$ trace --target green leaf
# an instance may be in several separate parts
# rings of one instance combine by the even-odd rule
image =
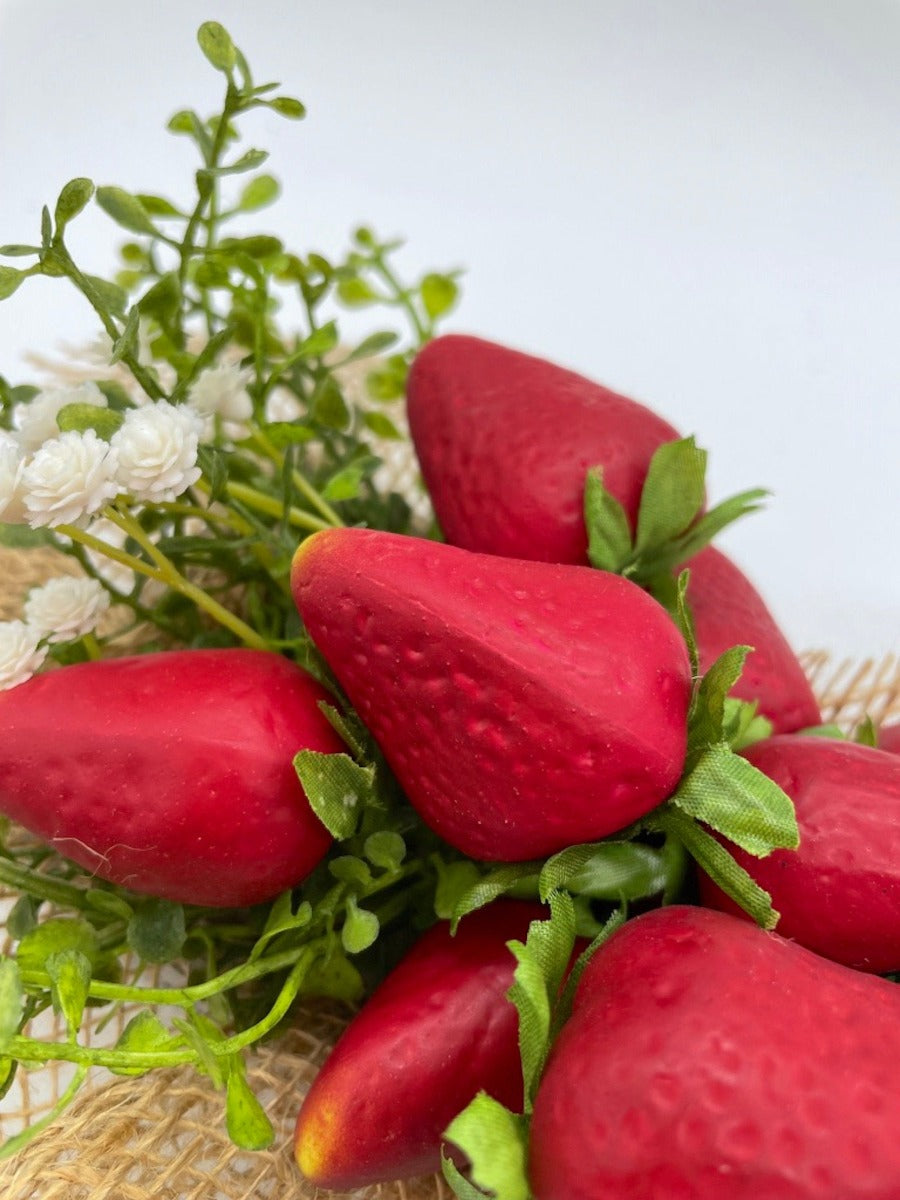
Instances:
[[[154,194],[144,193],[137,193],[136,197],[146,213],[152,216],[171,217],[181,217],[185,215],[166,198]]]
[[[0,265],[0,300],[8,298],[16,291],[26,277],[26,273],[12,267]]]
[[[148,1010],[142,1010],[128,1021],[115,1045],[115,1049],[135,1053],[142,1053],[169,1050],[177,1040],[154,1013]],[[125,1076],[139,1076],[154,1068],[140,1067],[115,1067],[110,1068],[115,1074]]]
[[[370,469],[372,463],[378,461],[371,459],[358,460],[340,469],[331,476],[322,487],[321,494],[326,501],[341,501],[355,498],[358,494],[363,479]]]
[[[116,316],[123,315],[128,305],[128,296],[122,287],[98,276],[84,275],[84,277],[103,306]]]
[[[63,1015],[70,1037],[74,1037],[79,1029],[88,997],[92,971],[92,961],[79,950],[71,948],[49,954],[45,966],[51,980],[51,989],[54,1011]]]
[[[403,440],[404,436],[390,418],[378,411],[369,411],[362,414],[364,423],[380,440]]]
[[[854,731],[853,741],[858,744],[867,746],[873,748],[877,748],[878,744],[878,730],[872,718],[867,714],[861,720]]]
[[[94,194],[94,183],[89,179],[81,177],[69,181],[62,189],[56,204],[55,213],[55,223],[57,236],[63,231],[66,225],[84,209]]]
[[[16,1075],[19,1064],[17,1060],[9,1058],[0,1058],[0,1101],[2,1101],[8,1093],[16,1079]]]
[[[389,331],[379,331],[368,336],[354,348],[348,356],[343,360],[344,364],[356,361],[382,353],[397,343],[399,337],[396,333]]]
[[[96,931],[90,923],[80,918],[53,917],[41,923],[23,937],[17,949],[16,960],[22,973],[46,971],[49,957],[64,950],[76,950],[82,953],[95,965],[100,959],[100,951]]]
[[[430,320],[434,321],[452,308],[458,299],[459,287],[451,276],[434,273],[429,273],[423,278],[420,289],[423,304]]]
[[[540,870],[540,863],[524,862],[500,865],[482,877],[460,896],[453,910],[452,919],[454,932],[460,920],[470,913],[486,905],[496,898],[511,890],[524,879],[537,876]]]
[[[356,276],[338,281],[337,296],[345,305],[352,307],[362,306],[378,302],[380,298],[371,286],[364,280]]]
[[[635,548],[639,554],[665,544],[684,532],[696,518],[702,509],[705,497],[706,452],[697,446],[692,436],[663,444],[653,453],[642,490],[636,529]]]
[[[328,869],[330,874],[339,881],[347,883],[357,884],[363,887],[368,887],[372,881],[372,876],[368,864],[362,859],[354,855],[340,855],[328,861]]]
[[[78,402],[64,405],[59,411],[55,420],[61,432],[74,431],[82,433],[91,428],[102,438],[108,441],[123,423],[123,415],[107,408],[85,403]]]
[[[700,674],[699,653],[692,614],[687,599],[690,576],[690,569],[684,569],[679,574],[676,581],[675,606],[673,615],[687,646],[691,668],[691,676],[693,680],[697,680]]]
[[[18,549],[27,549],[51,544],[51,531],[45,527],[33,529],[26,525],[12,524],[0,522],[0,545]]]
[[[622,506],[606,489],[603,483],[601,467],[593,467],[587,472],[584,497],[584,515],[588,538],[588,557],[594,567],[616,573],[620,573],[632,553],[632,537],[627,516]]]
[[[378,917],[371,911],[359,908],[355,895],[349,894],[346,901],[347,909],[345,919],[341,929],[341,943],[348,954],[356,954],[368,949],[378,937],[380,927]]]
[[[210,488],[209,501],[214,503],[225,499],[228,480],[228,458],[222,451],[212,446],[201,444],[198,448],[198,464]]]
[[[670,801],[684,812],[714,829],[724,837],[757,857],[766,857],[774,848],[795,849],[799,844],[799,834],[793,804],[785,792],[772,780],[722,743],[709,748],[700,755],[694,767],[682,781]]]
[[[336,946],[324,957],[316,957],[302,979],[301,994],[319,997],[329,997],[349,1003],[356,1003],[361,999],[365,991],[365,985],[359,970],[351,961],[341,947]]]
[[[237,1055],[229,1060],[229,1068],[226,1085],[226,1126],[230,1139],[242,1149],[256,1151],[264,1149],[273,1143],[275,1136],[273,1127],[260,1102],[247,1083],[243,1058]]]
[[[37,255],[41,254],[41,248],[39,247],[22,244],[6,244],[0,247],[0,256],[9,257],[21,257]]]
[[[293,760],[295,769],[313,810],[331,834],[338,840],[347,839],[356,832],[361,808],[372,799],[375,782],[375,766],[361,767],[344,753],[324,753],[307,749],[299,752]]]
[[[0,1054],[4,1051],[18,1031],[24,1010],[25,996],[18,965],[13,959],[4,956],[0,958]]]
[[[251,148],[233,162],[215,167],[203,168],[198,172],[198,177],[202,177],[211,181],[216,178],[230,175],[243,173],[252,170],[261,165],[269,158],[269,152],[256,148]]]
[[[402,835],[392,830],[380,830],[371,834],[365,839],[363,852],[371,864],[393,873],[397,871],[401,865],[406,854],[406,845]]]
[[[350,411],[342,393],[336,381],[332,375],[327,375],[317,389],[314,396],[311,415],[317,421],[328,428],[340,431],[345,430],[350,420]]]
[[[797,735],[808,736],[813,736],[829,738],[834,738],[840,740],[848,740],[847,735],[841,727],[834,723],[826,723],[824,724],[808,727],[797,731]]]
[[[653,821],[669,835],[678,838],[701,869],[728,895],[764,929],[775,929],[780,914],[772,908],[771,896],[758,885],[744,868],[739,865],[724,846],[686,814],[673,805],[666,805],[664,810],[659,810],[654,815]]]
[[[531,1200],[527,1176],[528,1125],[524,1117],[512,1113],[497,1101],[482,1091],[471,1102],[450,1124],[444,1134],[445,1138],[460,1148],[470,1161],[472,1178],[479,1187],[493,1194],[500,1200]]]
[[[405,396],[408,368],[405,358],[401,355],[392,355],[386,360],[385,364],[367,375],[366,382],[368,392],[372,399],[380,403],[389,403]]]
[[[540,874],[540,894],[544,900],[555,890],[564,887],[567,891],[594,899],[610,901],[633,901],[656,895],[664,889],[668,881],[667,862],[659,849],[641,843],[624,841],[610,841],[569,847],[548,859]]]
[[[27,892],[18,897],[10,910],[6,920],[6,931],[11,938],[16,941],[20,940],[37,925],[37,914],[39,901]]]
[[[315,431],[308,426],[292,421],[274,422],[262,426],[264,433],[275,446],[282,449],[289,445],[305,443],[315,438]]]
[[[206,21],[199,27],[197,39],[202,52],[213,67],[227,74],[231,72],[237,63],[237,53],[236,48],[229,34],[221,24],[215,21]]]
[[[571,1014],[575,994],[584,970],[594,955],[626,921],[626,910],[622,906],[612,913],[588,946],[580,954],[569,972],[555,1008],[551,1028],[551,1042],[563,1026]],[[668,838],[666,843],[671,843],[674,839]]]
[[[96,197],[98,205],[118,224],[132,232],[158,237],[160,233],[155,226],[138,198],[121,188],[113,186],[105,186],[97,188]]]
[[[143,962],[162,963],[178,958],[185,940],[186,932],[184,911],[182,905],[168,900],[153,898],[144,902],[136,909],[127,929],[127,940],[130,948]]]
[[[142,315],[154,317],[162,327],[166,327],[178,319],[181,295],[177,274],[173,272],[166,272],[137,300],[137,306]]]
[[[307,358],[322,357],[337,346],[339,336],[336,321],[330,321],[315,330],[309,335],[292,351],[289,361],[294,362],[301,358]]]
[[[242,191],[237,203],[237,208],[243,211],[254,211],[262,208],[274,202],[278,198],[280,191],[280,183],[271,175],[263,174],[249,181]]]
[[[304,118],[306,115],[306,109],[302,102],[295,98],[284,96],[280,96],[266,102],[268,106],[281,115],[287,118],[297,120]]]
[[[663,565],[673,566],[679,563],[685,562],[706,545],[725,527],[742,517],[758,510],[770,493],[765,489],[750,489],[727,499],[702,515],[696,523],[678,542],[671,553],[663,561]]]
[[[689,755],[725,740],[725,698],[740,676],[747,656],[753,648],[746,646],[734,646],[722,654],[710,667],[701,680],[692,703],[689,718]]]

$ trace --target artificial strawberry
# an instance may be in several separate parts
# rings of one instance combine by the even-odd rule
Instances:
[[[294,1136],[297,1162],[308,1180],[323,1187],[345,1189],[424,1174],[440,1169],[441,1133],[481,1088],[517,1112],[522,1109],[523,1085],[519,1057],[517,1012],[506,998],[517,962],[506,944],[511,939],[524,940],[530,922],[546,914],[540,905],[502,899],[466,917],[452,937],[449,922],[440,922],[429,930],[376,990],[344,1032],[314,1082],[301,1107]]]
[[[704,672],[720,655],[737,643],[753,647],[746,660],[743,671],[731,694],[738,699],[757,702],[761,714],[769,719],[775,733],[788,733],[820,724],[821,716],[815,696],[801,665],[759,593],[747,577],[729,558],[713,547],[707,545],[685,565],[691,570],[687,597],[694,623],[701,668]]]
[[[882,725],[877,734],[877,743],[878,747],[886,751],[894,753],[900,753],[900,722]]]
[[[680,436],[672,426],[641,404],[552,363],[472,336],[447,335],[434,339],[420,351],[411,368],[407,388],[410,431],[438,520],[449,543],[481,552],[558,563],[585,563],[587,543],[583,514],[583,496],[587,469],[602,465],[605,488],[624,506],[633,527],[650,458],[660,445]]]
[[[896,985],[831,963],[785,939],[725,915],[698,908],[670,907],[631,920],[596,953],[580,981],[571,1017],[553,1049],[536,1099],[531,1130],[530,1178],[536,1200],[676,1200],[895,1200],[900,1194],[900,1142],[895,1134],[900,1092],[894,1065],[900,1052],[900,992]]]
[[[787,852],[777,850],[765,859],[754,859],[737,849],[734,857],[770,895],[781,916],[777,931],[824,956],[856,968],[879,973],[900,970],[900,758],[882,750],[836,739],[784,734],[758,742],[743,753],[752,764],[782,787],[794,803],[800,834],[799,850]],[[739,909],[705,877],[700,885],[704,903],[738,913]]]
[[[0,695],[0,810],[100,878],[158,897],[209,906],[247,905],[266,900],[303,879],[324,855],[332,840],[311,809],[291,763],[295,753],[305,748],[334,753],[344,747],[317,706],[328,695],[308,674],[280,655],[247,649],[173,651],[72,665],[40,675]]]
[[[332,529],[313,535],[299,546],[292,569],[293,594],[307,629],[380,746],[411,801],[428,824],[453,845],[475,858],[510,861],[544,856],[573,843],[594,840],[626,826],[668,797],[678,782],[686,754],[686,718],[691,692],[690,666],[682,635],[660,605],[629,581],[597,570],[480,555],[426,540],[362,529]]]

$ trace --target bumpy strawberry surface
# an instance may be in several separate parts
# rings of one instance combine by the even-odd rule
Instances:
[[[831,963],[784,939],[721,913],[675,906],[631,920],[593,959],[579,985],[574,1011],[553,1051],[535,1103],[530,1169],[536,1200],[896,1200],[900,1193],[900,1141],[896,1133],[900,1094],[895,1067],[900,1050],[900,992],[896,985]]]
[[[322,1186],[345,1189],[439,1171],[442,1131],[482,1088],[515,1111],[522,1111],[523,1087],[518,1045],[518,1017],[506,994],[513,981],[515,959],[505,943],[512,937],[524,941],[530,922],[547,915],[540,905],[514,901],[499,901],[465,918],[453,938],[445,921],[428,931],[389,975],[350,1023],[313,1083],[298,1116],[295,1137],[296,1160],[308,1179]]]
[[[753,647],[740,678],[730,694],[740,699],[758,701],[760,712],[771,720],[775,732],[788,733],[819,724],[821,719],[818,704],[800,663],[761,596],[747,577],[729,558],[713,547],[705,547],[685,565],[691,571],[687,596],[695,623],[701,670],[705,671],[723,653],[737,643]]]
[[[585,563],[587,542],[583,516],[583,496],[587,469],[601,465],[605,485],[634,521],[650,458],[659,446],[680,436],[674,428],[643,405],[550,362],[475,337],[448,334],[427,343],[412,365],[407,389],[410,430],[439,523],[449,543],[481,552],[558,563]]]
[[[301,748],[338,752],[343,746],[317,706],[327,695],[309,675],[280,655],[246,649],[173,651],[73,665],[40,675],[0,695],[0,810],[100,878],[159,897],[210,906],[246,905],[268,899],[303,879],[324,855],[332,839],[310,809],[291,762]]]
[[[629,581],[595,570],[478,555],[421,539],[357,529],[319,532],[304,542],[295,557],[291,584],[303,621],[421,815],[444,839],[473,857],[509,861],[540,857],[573,843],[593,840],[622,828],[664,800],[677,785],[685,757],[690,668],[683,639],[663,608]]]
[[[757,743],[744,752],[747,759],[782,787],[794,801],[801,841],[797,851],[777,851],[759,860],[735,848],[734,857],[772,897],[774,907],[782,914],[777,931],[829,958],[860,969],[881,973],[900,970],[900,757],[870,747],[828,738],[782,735]],[[704,902],[736,913],[740,910],[705,876],[701,883]]]

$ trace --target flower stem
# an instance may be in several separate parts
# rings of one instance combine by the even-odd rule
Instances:
[[[285,512],[283,504],[278,500],[248,485],[231,480],[225,485],[229,495],[259,512],[280,518],[286,517],[292,525],[313,532],[332,527],[332,523],[292,506]]]

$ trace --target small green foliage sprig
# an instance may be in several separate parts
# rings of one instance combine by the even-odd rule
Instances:
[[[192,142],[200,159],[187,200],[72,179],[42,216],[38,243],[1,246],[0,299],[9,298],[34,275],[64,280],[88,303],[102,328],[99,356],[70,383],[41,388],[0,378],[0,544],[24,548],[50,546],[78,562],[83,577],[56,579],[28,594],[21,621],[0,622],[0,687],[14,687],[50,658],[63,664],[134,649],[244,645],[281,652],[320,674],[322,667],[298,620],[288,581],[297,542],[321,528],[357,522],[410,533],[418,514],[380,470],[384,448],[403,436],[399,412],[409,362],[458,299],[457,272],[429,272],[410,285],[395,265],[399,244],[360,226],[342,258],[292,250],[273,233],[233,233],[234,223],[276,201],[281,186],[262,168],[267,152],[240,146],[240,118],[260,106],[294,121],[305,117],[304,105],[270,83],[256,84],[246,59],[220,24],[207,21],[198,32],[199,49],[225,82],[221,110],[207,119],[186,108],[170,118],[169,131]],[[340,841],[298,893],[246,910],[210,910],[146,898],[94,878],[4,823],[0,833],[0,887],[18,895],[5,925],[14,950],[0,961],[0,1098],[23,1069],[53,1061],[71,1062],[74,1073],[54,1109],[0,1147],[0,1158],[15,1153],[70,1103],[92,1068],[133,1076],[158,1067],[191,1064],[223,1091],[226,1126],[236,1143],[255,1150],[270,1143],[272,1128],[245,1080],[247,1050],[287,1021],[298,998],[311,993],[352,1001],[403,940],[435,918],[435,899],[456,858],[415,818],[354,714],[329,706],[328,713],[349,753],[297,761],[315,809]],[[68,227],[94,202],[128,235],[112,280],[89,273],[69,249]],[[97,1006],[134,1012],[116,1045],[104,1046],[85,1036]],[[337,317],[346,309],[368,308],[379,317],[375,329],[354,343],[342,338]],[[31,1022],[51,1008],[65,1031],[58,1042],[31,1034]],[[337,828],[333,801],[336,788],[353,799]],[[148,967],[174,966],[174,982],[147,980]],[[370,362],[363,395],[347,382]],[[302,314],[297,328],[283,320],[288,305]]]

